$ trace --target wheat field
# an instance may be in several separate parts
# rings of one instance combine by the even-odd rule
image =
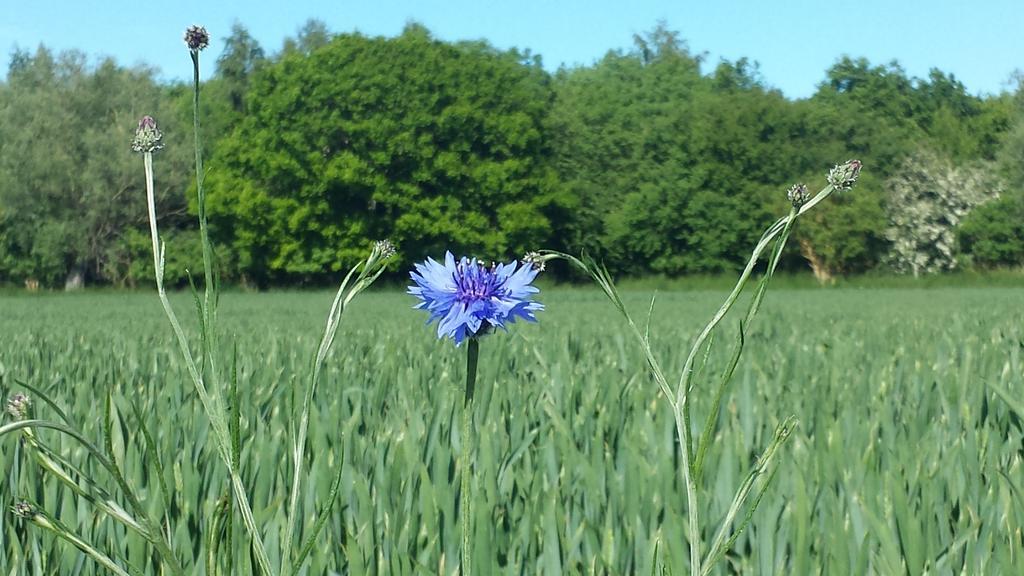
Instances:
[[[1010,574],[1023,565],[1024,414],[1017,414],[991,390],[990,383],[1024,398],[1024,312],[1019,288],[773,289],[748,338],[703,474],[705,518],[721,518],[743,476],[782,419],[793,414],[800,424],[782,451],[774,483],[717,574]],[[482,339],[477,395],[473,557],[479,574],[654,574],[663,566],[687,566],[686,511],[672,416],[647,370],[643,356],[599,290],[555,287],[542,292],[540,322]],[[437,339],[410,297],[392,289],[363,294],[347,313],[327,362],[311,415],[299,540],[310,531],[337,468],[344,467],[338,500],[304,574],[456,574],[459,554],[456,453],[461,441],[455,414],[465,370],[462,351]],[[25,382],[46,392],[98,446],[108,393],[117,412],[110,445],[146,507],[170,519],[172,542],[192,574],[205,574],[202,535],[229,481],[155,295],[98,293],[0,296],[0,388],[6,398]],[[285,516],[290,430],[332,295],[319,292],[226,293],[219,308],[225,358],[235,358],[241,401],[242,474],[272,562],[278,561]],[[95,511],[21,455],[22,443],[14,434],[0,438],[1,502],[6,510],[25,496],[102,549],[114,551],[142,575],[161,573],[147,542]],[[87,575],[106,573],[76,550],[6,513],[0,515],[0,574]],[[655,352],[668,371],[678,374],[695,333],[724,296],[716,291],[660,291],[650,327]],[[728,346],[715,346],[699,379],[693,407],[696,423],[705,419],[709,381],[726,366]],[[61,456],[103,477],[79,445],[47,430],[38,431]],[[245,532],[236,523],[231,542],[240,575],[252,572]],[[636,316],[644,318],[652,293],[633,289],[623,299]],[[34,417],[54,419],[54,409],[36,400]],[[725,321],[717,338],[728,343],[736,326]],[[172,295],[177,309],[188,310],[189,295]],[[162,480],[174,495],[165,504],[157,493]],[[147,451],[141,423],[151,434],[155,450]],[[718,526],[710,524],[702,537],[709,542]]]

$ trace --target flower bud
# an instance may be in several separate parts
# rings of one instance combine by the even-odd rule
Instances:
[[[27,419],[31,402],[29,397],[23,393],[19,392],[11,396],[7,402],[6,411],[16,420],[23,420]]]
[[[198,52],[206,48],[209,44],[209,35],[205,27],[194,25],[187,28],[184,35],[184,41],[191,52]]]
[[[858,160],[848,160],[845,164],[837,165],[831,169],[827,178],[829,184],[833,186],[837,191],[849,190],[857,180],[863,164]]]
[[[155,120],[149,115],[142,117],[138,125],[135,136],[132,142],[132,149],[137,152],[144,153],[151,153],[161,149],[163,146],[161,142],[162,134],[157,127]]]
[[[376,241],[373,250],[377,254],[380,259],[388,259],[396,253],[396,248],[390,240],[384,239],[385,240]]]
[[[28,519],[32,519],[36,513],[34,507],[26,501],[22,501],[15,504],[12,508],[12,512],[18,517]]]
[[[522,261],[523,263],[528,264],[535,270],[542,273],[545,269],[545,264],[548,258],[535,251],[531,251],[523,256]]]
[[[807,201],[811,199],[811,193],[807,191],[807,184],[794,184],[786,193],[786,197],[793,203],[793,207],[798,208],[807,203]]]

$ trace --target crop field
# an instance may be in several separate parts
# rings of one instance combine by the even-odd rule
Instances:
[[[1020,288],[860,289],[772,289],[748,336],[701,478],[704,547],[710,543],[737,487],[782,420],[793,414],[800,422],[777,459],[774,482],[716,574],[1012,574],[1024,567],[1024,423],[988,384],[1024,399],[1024,302]],[[477,388],[473,555],[476,574],[656,574],[664,564],[682,575],[689,562],[685,499],[673,419],[626,324],[597,289],[558,288],[542,291],[539,324],[516,324],[510,334],[482,338]],[[304,570],[306,574],[456,574],[460,549],[457,466],[465,350],[438,339],[411,297],[393,290],[364,293],[346,313],[323,374],[311,415],[299,542],[309,534],[339,466],[344,470],[336,504]],[[97,446],[103,444],[102,423],[108,393],[116,409],[111,448],[146,507],[170,518],[170,539],[191,574],[204,574],[210,518],[229,485],[205,417],[154,293],[0,296],[0,389],[6,399],[22,381],[46,391]],[[291,431],[332,296],[327,292],[225,293],[219,310],[226,358],[235,357],[241,401],[241,470],[272,563],[278,563],[290,481]],[[82,553],[5,512],[25,497],[99,548],[117,554],[142,574],[160,574],[149,545],[39,470],[16,433],[0,437],[0,505],[0,574],[107,574]],[[659,292],[650,329],[655,354],[676,379],[694,336],[725,296],[716,290]],[[709,411],[712,383],[728,362],[729,345],[715,346],[698,380],[692,406],[696,427]],[[69,461],[108,480],[79,444],[48,430],[36,432]],[[245,533],[236,517],[230,544],[239,574],[254,573]],[[632,289],[623,298],[635,317],[644,319],[652,293]],[[730,316],[716,334],[716,341],[731,344],[737,326]],[[148,452],[133,404],[152,435],[155,451]],[[53,408],[35,400],[35,418],[56,419]],[[171,296],[179,312],[190,309],[190,296]],[[156,490],[161,481],[171,488],[166,504]]]

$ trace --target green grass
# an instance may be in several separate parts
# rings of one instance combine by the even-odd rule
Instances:
[[[751,334],[708,457],[702,518],[721,519],[739,482],[782,418],[795,414],[801,424],[783,450],[778,475],[747,530],[717,572],[817,574],[1006,574],[1023,564],[1024,423],[985,386],[992,382],[1023,399],[1024,302],[1020,288],[773,289]],[[621,319],[598,290],[557,288],[543,292],[541,322],[482,340],[477,401],[476,573],[520,574],[652,574],[656,541],[666,563],[686,573],[685,502],[671,416]],[[310,530],[337,466],[345,466],[341,495],[306,573],[373,574],[453,573],[459,558],[456,456],[461,439],[451,416],[461,394],[465,352],[435,338],[410,298],[390,291],[362,295],[347,314],[325,368],[311,417],[307,457],[311,474],[299,504],[306,512],[297,540]],[[171,491],[172,543],[202,575],[201,535],[228,481],[155,294],[86,293],[75,295],[0,296],[0,387],[6,397],[21,379],[50,392],[99,445],[104,396],[111,391],[124,421],[120,433],[126,478],[155,510],[163,509],[130,405],[137,402],[153,433]],[[258,525],[267,526],[267,551],[276,565],[286,512],[291,428],[330,301],[330,293],[225,294],[220,311],[226,346],[237,343],[242,409],[242,466]],[[146,545],[38,472],[13,435],[0,439],[1,503],[6,510],[20,497],[31,498],[102,549],[126,559],[144,573],[157,573]],[[0,516],[0,574],[101,574],[82,554],[5,513]],[[692,338],[724,297],[718,289],[659,292],[651,332],[656,352],[670,373],[678,374]],[[93,469],[80,448],[51,432],[39,432],[75,464]],[[251,571],[243,532],[236,517],[233,546],[243,575]],[[636,317],[644,317],[651,293],[633,288],[623,296]],[[699,380],[693,422],[703,422],[711,387],[707,378]],[[724,367],[729,346],[716,346],[706,373],[714,375]],[[736,326],[727,318],[720,340],[728,343]],[[176,308],[185,312],[191,299],[177,294]],[[704,526],[706,546],[718,526]],[[36,401],[37,416],[53,417]]]

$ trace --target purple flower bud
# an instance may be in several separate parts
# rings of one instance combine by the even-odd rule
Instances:
[[[191,52],[198,52],[206,48],[209,44],[209,35],[205,28],[196,24],[187,28],[184,35],[184,41]]]
[[[139,122],[137,130],[132,142],[132,149],[137,152],[144,153],[151,153],[161,149],[163,146],[161,142],[162,134],[157,127],[155,120],[150,116],[146,115]]]

